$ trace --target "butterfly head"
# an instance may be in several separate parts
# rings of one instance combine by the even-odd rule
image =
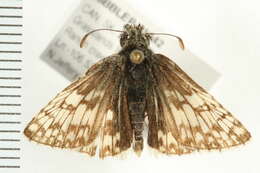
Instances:
[[[122,33],[120,37],[120,43],[122,47],[129,47],[127,46],[134,47],[139,47],[148,48],[151,40],[151,35],[147,33],[144,32],[144,27],[141,25],[140,24],[136,25],[131,24],[127,24],[124,26],[124,30]]]

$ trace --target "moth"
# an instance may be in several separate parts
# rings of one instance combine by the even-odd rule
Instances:
[[[219,150],[243,144],[249,140],[251,136],[245,127],[228,111],[200,86],[195,82],[175,63],[164,55],[155,53],[148,47],[154,33],[145,32],[142,25],[125,24],[123,31],[111,30],[112,31],[121,32],[120,39],[121,50],[117,53],[101,60],[88,69],[86,73],[62,91],[37,114],[25,128],[24,133],[30,140],[53,147],[72,149],[93,156],[98,152],[100,158],[117,155],[131,149],[138,155],[142,153],[144,141],[143,136],[144,127],[148,128],[147,143],[150,148],[167,155],[175,154],[180,155],[202,150]],[[81,47],[89,34],[105,29],[99,29],[86,34],[82,40]],[[180,37],[172,35],[177,38],[182,49],[184,49],[184,44]]]

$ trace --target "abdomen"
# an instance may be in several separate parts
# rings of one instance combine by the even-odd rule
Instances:
[[[127,76],[127,93],[129,113],[132,127],[134,134],[134,146],[133,146],[136,153],[141,153],[141,152],[143,148],[143,137],[142,135],[144,123],[144,117],[146,105],[146,84],[147,84],[146,80],[147,76],[145,65],[142,63],[143,64],[136,65],[128,64],[127,67],[126,78]]]

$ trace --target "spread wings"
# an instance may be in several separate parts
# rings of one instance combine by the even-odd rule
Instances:
[[[128,112],[128,108],[124,78],[124,71],[125,65],[124,58],[118,55],[114,55],[102,60],[90,68],[83,77],[80,78],[62,91],[52,101],[37,114],[24,130],[24,134],[31,140],[54,147],[67,148],[73,149],[94,156],[98,147],[99,149],[99,157],[114,156],[130,148],[133,140],[133,133]],[[183,154],[192,152],[195,150],[205,150],[226,148],[242,144],[250,139],[250,134],[240,122],[236,119],[220,104],[210,95],[190,78],[173,62],[165,56],[156,53],[152,58],[152,62],[149,68],[150,79],[147,84],[146,103],[146,113],[149,123],[148,128],[148,145],[153,148],[165,154]]]
[[[24,134],[31,140],[54,147],[67,148],[74,149],[78,151],[87,153],[92,156],[96,154],[96,148],[99,147],[99,155],[101,158],[118,154],[126,150],[130,147],[132,139],[132,130],[127,116],[122,116],[128,114],[126,100],[123,88],[124,86],[124,82],[122,82],[123,75],[122,71],[124,67],[122,57],[115,55],[102,60],[90,68],[85,75],[74,82],[60,93],[45,107],[37,114],[24,130]]]
[[[250,139],[250,134],[241,123],[209,94],[197,84],[171,60],[164,56],[156,53],[153,58],[154,62],[152,64],[151,72],[153,80],[153,84],[149,89],[148,97],[147,99],[149,107],[147,111],[149,122],[148,144],[153,148],[165,154],[182,154],[189,153],[195,150],[205,150],[226,148],[242,144]]]

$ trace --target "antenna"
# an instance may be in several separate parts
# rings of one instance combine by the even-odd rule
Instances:
[[[154,35],[164,35],[171,36],[177,38],[177,39],[179,43],[179,46],[182,47],[180,48],[184,50],[185,48],[183,41],[180,37],[175,35],[164,33],[149,33],[147,34]]]
[[[93,30],[87,33],[81,40],[80,44],[80,48],[83,48],[83,45],[89,35],[95,32],[100,31],[107,31],[120,32],[124,32],[120,30],[108,29],[95,29],[97,30]]]

